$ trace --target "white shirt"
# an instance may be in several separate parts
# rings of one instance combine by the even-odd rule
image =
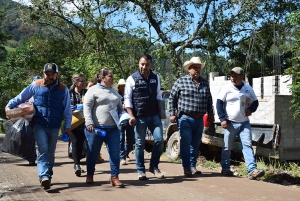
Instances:
[[[132,99],[132,95],[133,91],[135,88],[135,82],[131,75],[129,76],[126,81],[124,96],[124,103],[126,108],[133,108]],[[160,88],[160,78],[158,74],[157,75],[156,73],[158,82],[157,87],[157,100],[162,100],[162,94]]]
[[[244,82],[243,81],[244,85],[240,90],[237,88],[230,82],[230,83],[222,87],[217,97],[217,99],[219,99],[223,101],[226,115],[226,119],[236,122],[242,122],[249,121],[248,117],[244,115],[245,112],[240,110],[240,104],[241,104],[240,100],[240,96],[243,95],[249,98],[251,98],[251,103],[256,100],[257,100],[257,98],[252,87]]]

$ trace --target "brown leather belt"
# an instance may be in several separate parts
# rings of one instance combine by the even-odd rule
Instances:
[[[203,118],[204,115],[196,114],[190,114],[183,112],[183,114],[193,118]]]

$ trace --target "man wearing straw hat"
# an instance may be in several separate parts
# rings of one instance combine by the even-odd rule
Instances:
[[[171,91],[169,99],[170,109],[170,121],[173,123],[177,122],[180,134],[180,154],[185,176],[190,177],[195,174],[201,174],[201,171],[196,169],[196,164],[204,125],[203,124],[203,116],[208,112],[208,119],[211,123],[213,120],[213,112],[212,99],[209,86],[208,81],[201,76],[201,72],[205,65],[205,61],[203,64],[199,57],[192,57],[190,60],[185,62],[183,66],[184,70],[189,72],[189,74],[178,79],[174,84]]]

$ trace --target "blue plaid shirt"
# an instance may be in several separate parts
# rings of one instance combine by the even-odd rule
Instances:
[[[213,116],[213,112],[212,97],[210,91],[209,85],[207,80],[199,76],[200,82],[198,86],[194,83],[190,75],[185,75],[187,76],[180,77],[174,84],[171,91],[169,99],[169,104],[170,108],[169,111],[171,116],[176,116],[179,110],[185,113],[197,115],[202,115],[207,114]]]

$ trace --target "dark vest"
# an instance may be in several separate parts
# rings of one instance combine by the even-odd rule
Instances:
[[[34,104],[36,108],[36,112],[34,116],[34,123],[46,128],[60,128],[63,118],[64,110],[63,101],[65,97],[65,93],[66,85],[62,84],[59,82],[53,86],[49,87],[45,86],[44,81],[43,79],[36,81],[36,90],[34,96]]]
[[[159,113],[158,112],[157,94],[158,80],[157,75],[151,71],[148,77],[148,79],[143,78],[139,71],[137,71],[131,75],[135,83],[135,87],[133,90],[132,98],[133,108],[134,115],[137,117],[145,117],[154,115]]]

